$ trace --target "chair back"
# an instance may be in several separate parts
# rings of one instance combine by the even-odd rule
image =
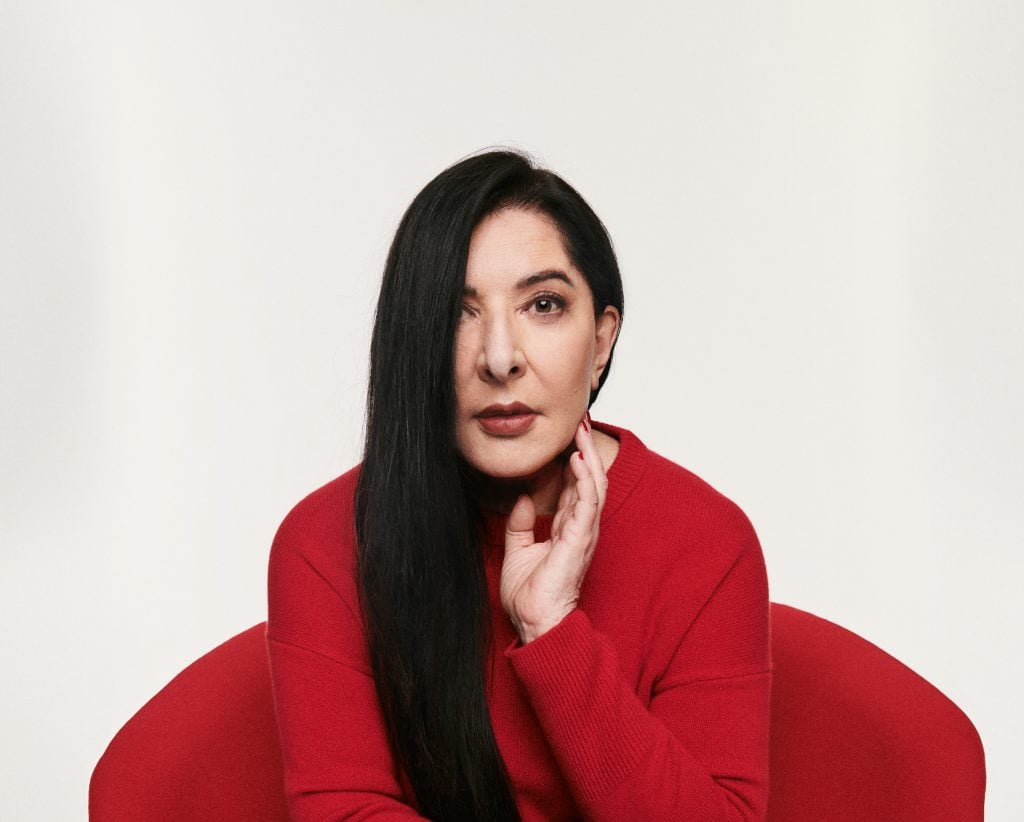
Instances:
[[[952,820],[967,822],[983,819],[986,778],[983,747],[974,725],[955,704],[911,669],[865,639],[829,621],[787,605],[772,603],[770,612],[773,667],[771,721],[769,822],[863,822],[867,820]]]
[[[274,712],[264,624],[260,623],[229,639],[184,669],[129,720],[112,740],[94,770],[89,787],[89,819],[96,822],[288,822],[283,777],[284,770]]]
[[[983,750],[977,731],[961,710],[929,683],[882,650],[844,628],[793,607],[771,603],[772,686],[770,788],[767,822],[871,822],[875,820],[982,820],[986,777]],[[91,822],[287,822],[288,817],[263,622],[228,640],[187,667],[135,714],[113,739],[93,772],[88,796]]]

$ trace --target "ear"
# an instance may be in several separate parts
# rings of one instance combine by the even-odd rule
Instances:
[[[615,306],[607,305],[602,313],[595,318],[595,350],[592,377],[592,390],[596,390],[601,376],[609,360],[619,330],[621,317]]]

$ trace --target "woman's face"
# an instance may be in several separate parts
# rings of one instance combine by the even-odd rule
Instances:
[[[608,361],[619,325],[619,312],[609,305],[595,318],[592,294],[582,274],[570,262],[555,224],[543,215],[519,209],[506,209],[488,216],[477,225],[471,237],[462,309],[455,339],[456,439],[459,452],[474,469],[495,478],[526,478],[544,468],[569,446],[587,409],[588,398]],[[514,403],[526,407],[511,415]]]

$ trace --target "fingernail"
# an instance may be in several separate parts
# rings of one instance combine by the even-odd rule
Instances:
[[[581,422],[586,432],[590,430],[587,419],[585,417]]]
[[[584,458],[582,451],[577,451],[576,453],[580,460],[583,460]]]
[[[589,408],[586,413],[586,419],[588,423],[592,424],[592,419],[589,410]]]

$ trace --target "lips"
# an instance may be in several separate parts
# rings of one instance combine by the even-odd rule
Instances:
[[[516,436],[524,433],[532,427],[537,415],[536,411],[522,403],[512,403],[507,405],[495,404],[487,407],[476,415],[482,428],[489,434],[497,436]]]
[[[536,414],[536,411],[523,403],[516,402],[505,405],[497,404],[493,404],[478,412],[477,417],[482,418],[500,416],[508,416],[530,414]]]

